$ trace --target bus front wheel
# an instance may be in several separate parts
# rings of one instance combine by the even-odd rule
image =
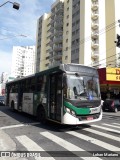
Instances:
[[[45,111],[43,107],[39,107],[37,111],[37,120],[43,124],[47,123],[46,122],[46,116]]]

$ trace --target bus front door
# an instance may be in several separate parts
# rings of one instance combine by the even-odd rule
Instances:
[[[61,120],[61,115],[62,99],[62,74],[54,74],[50,76],[50,89],[49,91],[50,95],[49,93],[50,111],[49,109],[50,113],[49,111],[50,115],[50,119],[52,119],[60,122]]]

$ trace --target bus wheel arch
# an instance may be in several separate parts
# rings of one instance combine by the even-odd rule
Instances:
[[[46,113],[44,108],[43,105],[40,104],[37,108],[37,115],[36,113],[37,117],[37,120],[42,123],[45,124],[46,122]]]

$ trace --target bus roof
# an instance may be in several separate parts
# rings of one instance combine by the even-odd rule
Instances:
[[[91,74],[91,73],[95,75],[96,73],[96,75],[98,74],[96,69],[93,67],[91,67],[80,64],[68,63],[70,64],[60,64],[60,65],[53,68],[48,69],[34,74],[24,77],[15,79],[12,81],[6,83],[9,84],[15,82],[21,81],[26,79],[31,78],[35,76],[38,77],[36,76],[45,75],[43,74],[49,75],[50,73],[61,72],[79,72]]]

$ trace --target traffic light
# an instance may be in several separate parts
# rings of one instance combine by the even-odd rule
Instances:
[[[116,46],[120,48],[120,35],[117,34],[117,41],[115,41],[116,45]]]

